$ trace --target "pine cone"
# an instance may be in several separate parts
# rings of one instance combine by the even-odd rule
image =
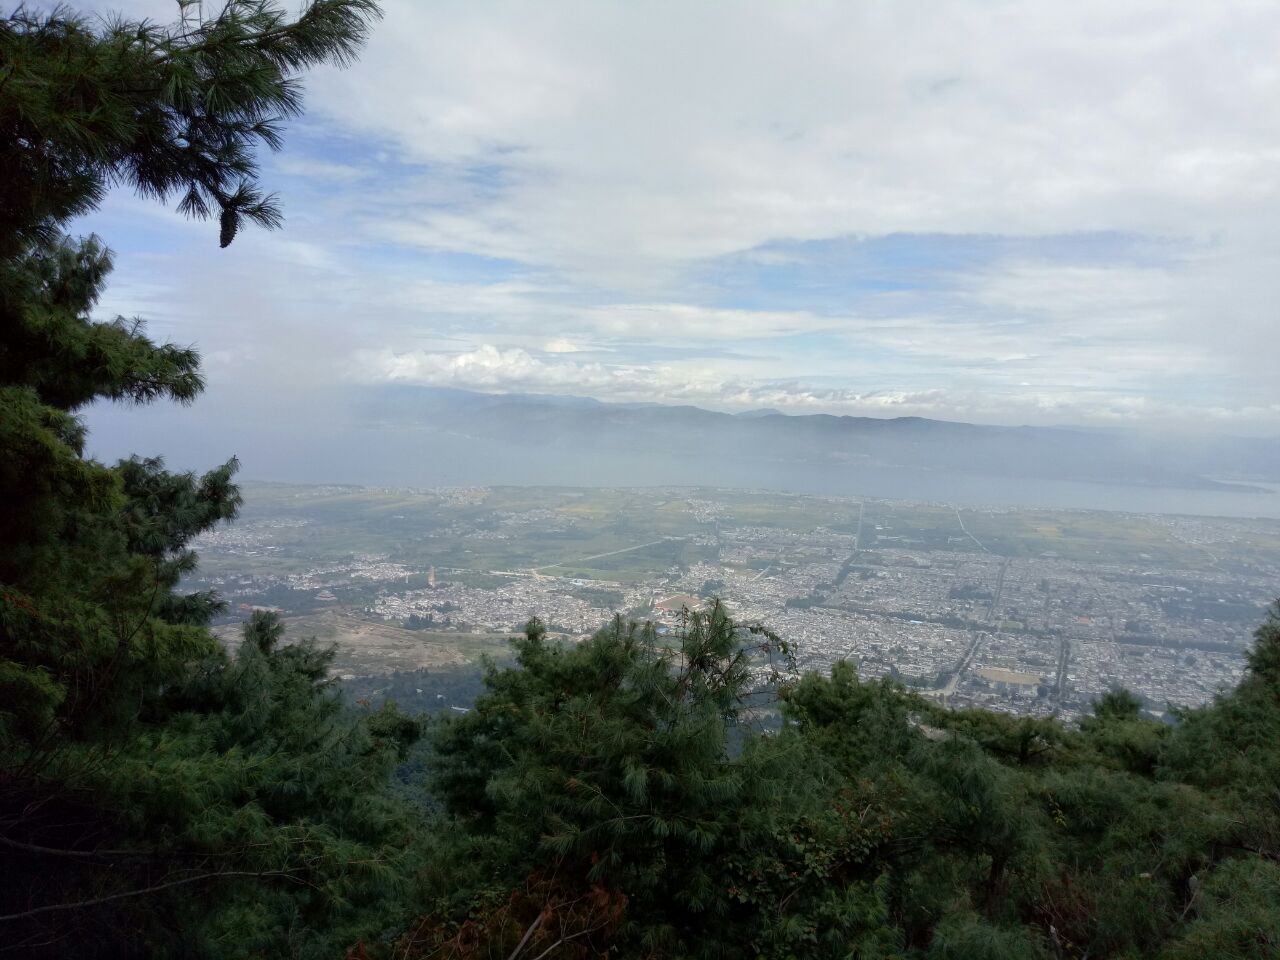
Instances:
[[[233,240],[237,232],[239,218],[237,212],[230,206],[222,208],[220,220],[220,248],[226,248]]]

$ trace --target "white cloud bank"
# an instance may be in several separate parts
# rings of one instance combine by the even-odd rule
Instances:
[[[357,66],[308,77],[307,117],[273,167],[289,218],[286,236],[245,235],[223,256],[179,222],[129,214],[104,231],[121,255],[111,309],[157,314],[161,332],[199,343],[235,375],[233,358],[260,365],[241,376],[319,392],[345,380],[397,381],[743,407],[917,414],[988,421],[1194,422],[1280,430],[1280,381],[1274,375],[1280,293],[1280,5],[1239,0],[1091,0],[1057,5],[1020,0],[779,3],[420,2],[392,0]],[[1148,241],[1151,253],[1109,263],[1058,251],[950,261],[922,278],[920,288],[842,293],[851,283],[831,261],[830,289],[789,290],[786,268],[807,256],[797,242],[902,234],[1055,236],[1105,231]],[[759,276],[768,303],[716,276],[716,259],[732,256]],[[167,17],[171,7],[141,0],[123,7]]]
[[[863,391],[786,381],[748,380],[710,363],[635,365],[569,360],[554,356],[538,356],[522,348],[503,349],[486,343],[468,351],[366,351],[355,357],[351,372],[357,382],[457,388],[500,393],[572,394],[617,402],[664,402],[694,404],[732,412],[769,408],[790,414],[820,413],[863,416],[924,416],[948,419],[962,408],[984,421],[1068,423],[1084,420],[1115,425],[1138,422],[1164,426],[1174,425],[1194,414],[1201,422],[1239,429],[1259,419],[1280,417],[1280,404],[1265,408],[1189,408],[1175,401],[1163,402],[1100,387],[1088,391],[1033,389],[1027,384],[1009,384],[997,390],[931,389],[907,390],[886,389]]]
[[[1271,4],[1090,0],[1069,4],[908,0],[892,3],[680,3],[428,4],[394,0],[359,69],[323,77],[317,87],[316,107],[342,126],[391,143],[406,160],[429,164],[424,181],[448,167],[492,164],[503,171],[501,187],[490,200],[464,212],[447,206],[391,217],[401,241],[513,257],[600,279],[635,283],[695,259],[745,250],[773,240],[903,232],[1035,234],[1116,229],[1152,234],[1206,236],[1256,218],[1280,199],[1280,73],[1273,64],[1280,37],[1280,9]]]

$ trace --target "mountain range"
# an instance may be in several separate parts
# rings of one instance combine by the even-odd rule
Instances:
[[[1153,435],[1101,428],[981,425],[913,417],[883,418],[825,415],[788,415],[769,408],[733,414],[695,407],[642,403],[610,403],[579,397],[520,394],[488,394],[444,388],[396,387],[365,394],[359,405],[360,419],[395,432],[404,441],[447,449],[451,456],[484,458],[496,454],[541,467],[529,482],[544,482],[547,463],[558,464],[568,483],[577,472],[584,482],[622,483],[630,473],[637,482],[749,486],[753,475],[804,478],[912,473],[942,480],[953,477],[1048,481],[1190,490],[1264,493],[1264,483],[1280,480],[1280,440],[1227,437]],[[800,489],[813,483],[780,483]]]

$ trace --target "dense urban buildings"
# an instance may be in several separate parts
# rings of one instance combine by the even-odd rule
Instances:
[[[1206,701],[1239,679],[1245,650],[1280,582],[1280,523],[1266,521],[1055,511],[963,509],[937,504],[682,489],[612,490],[477,488],[420,491],[262,486],[249,488],[250,511],[239,523],[203,538],[204,580],[228,599],[231,622],[256,605],[280,609],[302,633],[314,628],[344,648],[338,662],[345,676],[470,662],[535,616],[569,639],[587,636],[616,613],[672,627],[683,609],[719,596],[741,621],[766,625],[793,646],[799,667],[822,669],[846,658],[865,676],[890,675],[950,705],[1075,718],[1106,690],[1120,685],[1138,694],[1153,713]]]

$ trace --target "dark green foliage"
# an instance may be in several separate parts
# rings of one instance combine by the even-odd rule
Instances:
[[[1197,889],[1194,899],[1195,917],[1181,934],[1164,951],[1163,960],[1190,960],[1208,957],[1238,958],[1242,960],[1268,960],[1280,955],[1280,932],[1276,920],[1277,905],[1280,901],[1280,864],[1253,859],[1229,861],[1213,873],[1209,880]]]
[[[1279,941],[1280,698],[1273,663],[1280,623],[1274,616],[1261,629],[1241,688],[1170,726],[1142,718],[1140,701],[1123,691],[1110,692],[1076,730],[1052,720],[942,710],[891,680],[862,681],[847,663],[778,687],[785,724],[775,734],[752,733],[735,706],[747,680],[718,684],[746,662],[737,632],[717,604],[663,644],[647,628],[618,621],[578,648],[549,645],[536,622],[518,644],[515,668],[492,672],[472,714],[435,725],[433,766],[437,795],[446,805],[438,840],[418,881],[428,912],[400,944],[409,956],[617,956],[1017,958],[1274,957]],[[716,692],[709,700],[687,696],[694,689]]]
[[[20,8],[0,21],[0,406],[0,831],[0,942],[34,955],[330,956],[362,937],[377,936],[397,910],[398,862],[409,848],[405,809],[388,790],[389,774],[417,734],[417,722],[389,708],[362,715],[345,710],[326,679],[330,655],[305,643],[283,646],[278,622],[255,616],[237,655],[229,657],[206,628],[221,604],[215,595],[181,593],[180,581],[196,567],[191,541],[238,511],[234,460],[201,476],[169,473],[159,459],[131,459],[110,467],[83,457],[84,431],[76,412],[94,401],[189,403],[204,386],[193,349],[150,341],[139,322],[93,316],[112,262],[100,240],[65,237],[68,218],[91,209],[113,184],[125,184],[198,217],[219,216],[224,247],[245,219],[274,227],[280,214],[257,184],[256,147],[278,145],[280,123],[300,107],[299,69],[351,59],[377,9],[370,0],[317,0],[292,21],[273,2],[233,0],[207,21],[188,3],[179,26],[82,19],[61,8],[46,13]]]
[[[397,906],[399,865],[413,845],[406,812],[385,787],[391,770],[417,735],[417,724],[391,707],[363,716],[345,710],[326,679],[331,653],[308,644],[278,645],[280,629],[273,616],[264,613],[246,625],[245,640],[232,660],[219,651],[190,664],[115,741],[114,754],[106,765],[99,760],[100,740],[64,743],[21,794],[28,806],[37,799],[43,810],[22,819],[22,841],[14,839],[9,882],[29,902],[53,905],[141,890],[177,880],[182,885],[81,910],[59,911],[14,924],[22,932],[60,930],[84,951],[97,940],[105,957],[142,949],[163,953],[179,948],[168,931],[180,930],[199,955],[326,955],[362,937],[376,936]]]
[[[726,915],[732,903],[719,863],[741,840],[741,810],[775,793],[776,765],[764,751],[730,758],[730,730],[747,720],[746,709],[759,683],[774,682],[768,658],[786,656],[771,636],[738,629],[717,603],[707,612],[687,613],[684,627],[672,638],[660,638],[651,626],[616,620],[593,638],[573,648],[550,643],[536,620],[516,644],[516,667],[489,672],[486,692],[468,715],[439,722],[434,737],[435,792],[464,831],[459,858],[474,860],[480,851],[502,854],[486,868],[485,882],[539,888],[558,923],[533,939],[545,948],[558,937],[580,936],[582,949],[596,949],[605,934],[668,956],[703,951],[709,918]],[[520,924],[534,921],[544,904],[528,904],[529,916],[508,904],[488,923],[489,937],[515,942]],[[439,928],[426,927],[415,934],[418,950],[449,930],[446,916]]]
[[[1109,691],[1096,701],[1093,706],[1094,717],[1099,720],[1131,720],[1138,719],[1141,713],[1142,702],[1128,690],[1121,688],[1116,688]]]
[[[184,0],[184,22],[171,28],[151,22],[110,21],[105,27],[58,7],[49,13],[21,7],[0,22],[0,170],[0,258],[14,257],[30,247],[55,244],[63,222],[96,206],[109,186],[120,182],[163,202],[177,196],[179,209],[188,216],[220,219],[220,245],[228,246],[244,219],[272,228],[282,221],[276,203],[258,185],[256,147],[279,148],[282,122],[302,109],[298,71],[322,63],[347,63],[353,59],[378,11],[375,0],[312,0],[294,21],[272,0],[231,0],[211,19],[200,21],[194,1]]]

